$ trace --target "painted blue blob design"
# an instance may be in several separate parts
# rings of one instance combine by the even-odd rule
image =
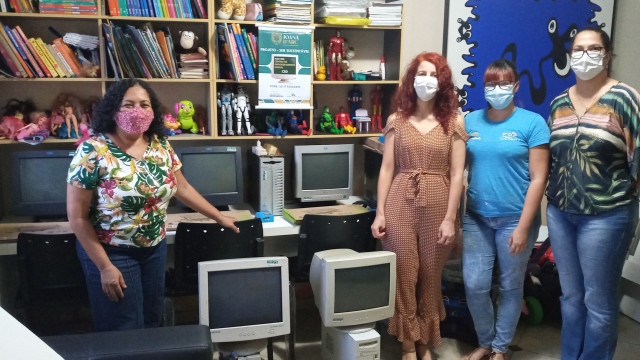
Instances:
[[[544,117],[548,117],[550,101],[575,82],[575,78],[570,69],[568,51],[572,40],[578,30],[588,26],[603,26],[594,22],[594,13],[602,9],[593,2],[585,0],[470,0],[465,3],[466,8],[471,8],[472,17],[465,19],[457,19],[459,24],[457,42],[465,41],[470,47],[470,54],[462,57],[471,66],[464,69],[462,73],[469,76],[467,84],[459,90],[463,111],[470,111],[488,107],[484,98],[483,79],[486,68],[492,61],[502,58],[514,61],[519,72],[520,89],[516,96],[516,105],[538,113]]]

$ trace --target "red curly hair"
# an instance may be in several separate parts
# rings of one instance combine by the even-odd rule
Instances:
[[[445,131],[448,132],[450,123],[458,112],[458,97],[454,89],[451,70],[448,65],[446,59],[440,54],[433,52],[422,52],[413,59],[406,70],[401,83],[392,100],[392,105],[394,112],[396,112],[397,119],[405,121],[415,112],[417,104],[417,96],[413,84],[419,66],[424,60],[435,65],[439,89],[435,98],[434,115]]]

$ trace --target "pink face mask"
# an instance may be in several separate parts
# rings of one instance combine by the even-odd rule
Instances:
[[[141,134],[148,130],[151,123],[154,117],[154,113],[151,111],[143,109],[139,107],[135,107],[131,109],[121,110],[115,114],[115,120],[118,126],[124,131],[131,134]]]

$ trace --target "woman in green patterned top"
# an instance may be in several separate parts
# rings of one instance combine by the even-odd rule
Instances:
[[[562,288],[562,359],[612,359],[617,341],[618,325],[618,286],[625,257],[635,230],[638,219],[637,183],[640,135],[638,127],[640,96],[636,90],[607,76],[607,70],[611,61],[612,47],[608,35],[600,28],[586,28],[577,33],[570,48],[571,66],[576,76],[576,84],[565,91],[552,101],[549,120],[551,160],[549,183],[546,194],[548,199],[547,218],[549,233]]]
[[[180,170],[182,164],[164,136],[158,99],[145,82],[135,79],[126,79],[112,85],[96,108],[91,125],[96,135],[80,144],[71,163],[67,179],[67,209],[70,225],[78,239],[77,251],[86,277],[95,331],[116,330],[160,326],[162,322],[166,257],[165,225],[168,202],[174,196],[195,210],[225,226],[238,232],[233,219],[222,214],[202,197],[186,180]]]

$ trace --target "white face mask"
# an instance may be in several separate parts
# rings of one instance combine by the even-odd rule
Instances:
[[[490,90],[485,87],[485,97],[486,101],[490,104],[492,108],[499,109],[504,109],[510,104],[513,99],[514,95],[513,90],[515,85],[507,85],[508,89],[503,89],[499,86],[495,86],[495,88]]]
[[[430,76],[416,76],[414,80],[414,88],[418,97],[423,101],[428,101],[434,98],[438,90],[438,81],[436,77]]]
[[[587,55],[583,52],[578,52],[571,55],[571,67],[577,77],[582,80],[590,80],[600,73],[604,68],[603,64],[604,54],[598,51],[587,51]]]

